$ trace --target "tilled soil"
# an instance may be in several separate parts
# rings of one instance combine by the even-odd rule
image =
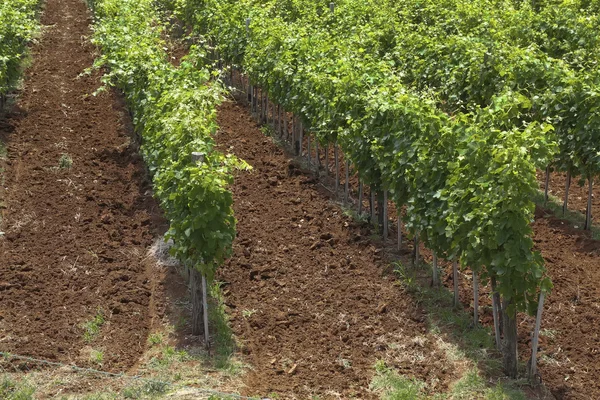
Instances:
[[[400,372],[426,381],[438,390],[445,390],[456,372],[426,330],[424,313],[384,272],[386,265],[379,250],[370,243],[368,230],[361,229],[329,199],[330,192],[282,151],[271,139],[262,134],[243,107],[226,102],[219,110],[220,145],[253,165],[253,171],[239,173],[234,184],[235,212],[239,221],[233,256],[221,270],[219,279],[225,282],[225,298],[234,331],[243,344],[243,351],[252,367],[245,378],[249,394],[277,392],[287,398],[308,398],[313,395],[329,398],[341,397],[376,398],[375,394],[368,389],[377,359],[386,358]]]
[[[91,34],[85,1],[77,0],[47,0],[41,20],[44,30],[41,41],[32,48],[33,63],[25,76],[25,85],[17,105],[0,128],[8,149],[8,160],[4,162],[5,180],[0,197],[3,201],[0,251],[0,351],[84,364],[89,363],[92,349],[103,353],[101,368],[122,371],[132,366],[144,349],[150,320],[151,287],[143,258],[155,234],[155,224],[159,215],[152,198],[143,163],[131,143],[128,115],[114,93],[90,96],[99,86],[100,73],[81,75],[94,61],[94,49],[87,39]],[[100,312],[105,321],[96,337],[85,342],[83,324],[93,319]]]

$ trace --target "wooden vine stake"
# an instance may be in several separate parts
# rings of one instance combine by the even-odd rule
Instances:
[[[282,134],[283,125],[282,122],[282,108],[280,104],[277,105],[278,117],[277,132],[280,137]]]
[[[204,332],[205,342],[205,346],[207,349],[210,348],[210,341],[209,332],[208,317],[207,284],[205,275],[202,275],[202,294],[203,314]]]
[[[500,310],[500,298],[499,294],[496,290],[496,278],[492,276],[491,280],[492,296],[492,306],[494,326],[495,337],[496,347],[498,351],[501,351],[501,344],[500,319],[499,317],[501,313]]]
[[[284,128],[285,140],[289,140],[288,120],[288,118],[287,112],[285,112],[284,110],[283,116]]]
[[[402,227],[400,215],[398,215],[397,226],[397,250],[399,251],[401,250],[402,240]]]
[[[327,177],[329,174],[329,145],[328,143],[325,147],[325,170]]]
[[[192,308],[192,335],[200,335],[203,330],[203,312],[204,308],[203,303],[202,284],[201,283],[203,278],[200,273],[196,268],[192,267],[190,269],[190,285]]]
[[[388,236],[388,191],[384,189],[383,196],[383,237],[384,241],[387,240]]]
[[[336,195],[338,194],[339,190],[340,181],[339,172],[339,163],[338,152],[338,148],[337,144],[334,144],[334,149],[335,169],[335,191]]]
[[[458,261],[454,259],[453,264],[453,283],[454,299],[453,303],[454,307],[458,307],[460,303],[459,294],[459,280],[458,265]]]
[[[549,165],[546,167],[545,174],[545,183],[544,200],[544,204],[545,206],[548,200],[549,184],[550,169],[550,167]]]
[[[363,199],[363,185],[362,181],[359,180],[358,200],[358,205],[357,203],[358,209],[357,207],[357,212],[359,216],[360,217],[362,213],[363,205],[362,203]]]
[[[536,377],[537,373],[537,354],[539,338],[539,334],[541,325],[541,320],[543,309],[545,294],[542,290],[540,293],[538,307],[532,341],[532,352],[531,356],[529,373],[530,380],[532,380]]]
[[[299,125],[299,154],[301,158],[303,156],[302,152],[303,142],[304,128],[302,122],[299,122],[298,127]]]
[[[259,111],[259,119],[260,123],[262,123],[264,119],[263,117],[264,115],[264,106],[263,108],[264,102],[264,92],[262,89],[260,92],[260,97],[259,104],[260,102]]]
[[[474,326],[477,327],[479,323],[478,311],[479,301],[479,287],[478,276],[477,274],[474,270],[472,274],[473,278],[473,284],[474,306],[474,312],[473,316],[474,320]]]
[[[375,216],[376,218],[375,211],[375,190],[374,192],[372,185],[370,188],[370,205],[371,219],[371,223],[375,225],[376,221]]]
[[[307,155],[308,165],[310,169],[311,163],[311,139],[310,132],[307,136]]]
[[[247,95],[248,105],[251,106],[252,102],[252,86],[251,81],[249,76],[247,80],[248,85],[247,90]]]
[[[571,180],[571,175],[570,168],[567,172],[565,188],[565,193],[562,211],[564,217],[568,207],[568,199],[569,191]]]
[[[588,199],[587,203],[586,216],[584,228],[586,230],[591,230],[592,222],[592,207],[593,185],[593,179],[590,175],[590,177],[588,177],[588,182],[589,186],[588,189]]]
[[[415,267],[419,267],[420,257],[419,240],[418,235],[418,231],[416,231],[415,234],[414,238],[413,261],[413,266]]]
[[[348,160],[346,158],[345,167],[345,176],[344,195],[344,205],[348,205],[349,195],[349,175],[350,165]]]
[[[299,130],[300,132],[298,118],[299,117],[295,116],[293,118],[293,124],[294,148],[296,156],[299,156],[301,152],[301,143],[299,140]]]
[[[434,252],[433,256],[432,269],[432,282],[435,287],[439,286],[438,264],[438,258],[436,254]]]
[[[319,142],[316,135],[315,136],[315,152],[316,164],[318,171],[322,166],[319,152]]]
[[[192,307],[192,334],[200,335],[201,321],[203,322],[203,328],[206,348],[210,347],[209,335],[208,316],[207,285],[205,275],[200,273],[195,267],[191,272]],[[200,163],[204,162],[205,157],[204,153],[194,152],[192,154],[192,161],[196,163]],[[202,305],[200,311],[200,301]]]
[[[264,110],[264,124],[268,124],[269,122],[269,110],[270,98],[268,94],[268,92],[265,93],[264,106],[263,104]]]

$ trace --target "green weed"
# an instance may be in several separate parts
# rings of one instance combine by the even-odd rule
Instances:
[[[36,389],[27,382],[25,381],[15,381],[9,377],[5,376],[0,379],[0,398],[7,400],[33,400]]]
[[[101,328],[105,321],[102,311],[99,309],[93,319],[83,324],[82,327],[84,330],[84,340],[89,343],[95,339],[99,333]]]
[[[72,159],[68,154],[64,153],[63,153],[60,158],[59,161],[59,168],[62,169],[69,169],[71,168],[73,164],[73,160]]]

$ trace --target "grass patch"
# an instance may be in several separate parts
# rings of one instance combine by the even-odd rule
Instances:
[[[399,375],[399,374],[387,367],[383,361],[378,361],[375,366],[376,374],[371,383],[370,388],[381,393],[381,400],[411,400],[425,398],[423,390],[426,384],[418,380]]]
[[[63,153],[60,158],[59,161],[59,168],[62,169],[69,169],[71,168],[73,164],[73,160],[72,159],[68,154],[64,153]]]
[[[427,389],[426,384],[407,377],[400,376],[380,363],[376,366],[376,374],[371,387],[382,392],[382,399],[428,398],[439,399],[516,399],[527,399],[520,387],[526,384],[526,381],[497,379],[503,377],[501,359],[497,354],[492,328],[474,326],[471,314],[462,308],[454,308],[453,303],[453,294],[444,287],[438,288],[428,286],[431,273],[431,265],[422,262],[418,268],[407,267],[400,262],[392,264],[400,284],[426,312],[429,333],[439,338],[440,347],[444,349],[448,360],[454,362],[467,361],[472,367],[463,374],[461,378],[452,385],[449,392],[430,395],[426,395]],[[498,382],[495,386],[489,387],[489,377]]]
[[[96,314],[93,319],[82,324],[82,328],[84,329],[84,333],[83,337],[86,342],[92,342],[98,335],[102,326],[106,322],[103,315],[102,310],[98,310]]]
[[[90,362],[96,364],[101,367],[103,363],[104,356],[104,352],[101,350],[92,349],[90,352]]]
[[[213,301],[212,307],[209,308],[209,322],[214,334],[214,366],[221,370],[225,370],[229,373],[236,375],[242,371],[243,366],[240,362],[236,361],[233,357],[238,347],[236,343],[231,329],[229,325],[228,317],[225,311],[224,301],[221,289],[221,283],[215,282],[211,287],[209,293]]]
[[[167,393],[170,387],[170,384],[161,380],[148,380],[141,383],[124,388],[121,392],[122,398],[127,399],[151,399],[158,398]]]
[[[33,400],[36,389],[26,381],[18,381],[14,380],[7,376],[0,377],[0,398],[7,400]]]

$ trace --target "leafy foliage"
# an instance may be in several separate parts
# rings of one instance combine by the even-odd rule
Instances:
[[[25,53],[27,45],[38,30],[38,24],[36,18],[39,0],[12,0],[0,3],[0,96],[6,94],[13,86],[20,75],[20,67],[21,61]]]
[[[202,65],[205,55],[200,48],[194,47],[178,68],[169,63],[161,33],[163,28],[151,0],[103,0],[95,2],[96,21],[94,42],[101,47],[103,54],[96,62],[97,67],[109,67],[104,82],[118,86],[124,93],[136,127],[143,137],[142,151],[154,182],[155,192],[170,222],[170,228],[166,236],[174,241],[172,251],[187,265],[197,269],[211,279],[215,270],[229,254],[235,234],[235,220],[232,207],[233,199],[228,187],[232,182],[232,169],[248,167],[244,162],[216,151],[213,136],[217,132],[216,107],[222,99],[222,90],[218,82],[210,81],[213,75]],[[192,152],[202,153],[204,160],[197,162],[192,159]]]
[[[379,190],[387,189],[398,206],[407,205],[406,226],[439,256],[461,259],[461,263],[481,272],[484,278],[496,276],[500,293],[522,310],[534,311],[538,290],[550,290],[551,284],[545,273],[541,256],[533,250],[530,225],[534,210],[533,197],[537,190],[536,169],[549,163],[558,150],[555,131],[549,121],[558,115],[540,111],[544,101],[538,100],[554,87],[546,83],[547,78],[570,79],[575,73],[566,61],[555,61],[541,49],[520,47],[505,21],[512,21],[519,8],[510,2],[479,0],[471,4],[452,0],[384,2],[343,0],[335,3],[334,13],[325,4],[306,0],[238,1],[208,0],[172,0],[177,12],[218,48],[225,61],[244,68],[253,81],[268,91],[269,97],[300,117],[304,125],[323,143],[337,142],[357,169],[363,181]],[[490,23],[496,26],[497,37],[488,33]],[[498,47],[500,57],[488,55]],[[250,28],[246,31],[245,18],[251,18]],[[499,46],[502,37],[507,47]]]

